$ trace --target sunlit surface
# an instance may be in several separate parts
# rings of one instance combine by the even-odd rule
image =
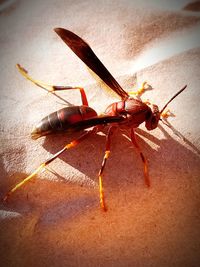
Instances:
[[[46,137],[36,140],[31,140],[31,130],[43,117],[63,107],[63,102],[40,88],[27,81],[20,75],[15,66],[19,62],[37,78],[48,84],[83,86],[87,95],[89,105],[100,113],[104,112],[105,107],[117,99],[107,96],[86,69],[84,64],[76,57],[56,35],[52,28],[61,27],[69,29],[85,39],[110,71],[123,87],[133,91],[138,88],[134,84],[136,80],[141,84],[146,81],[152,86],[152,90],[145,90],[141,98],[162,107],[177,91],[187,84],[187,89],[176,98],[168,107],[175,116],[167,118],[170,123],[181,135],[175,134],[172,130],[161,123],[158,129],[149,132],[142,127],[136,130],[136,137],[148,166],[151,187],[147,188],[144,182],[144,165],[138,152],[131,143],[130,134],[125,138],[126,132],[119,131],[113,135],[110,149],[111,153],[103,174],[103,187],[108,212],[102,212],[99,203],[99,186],[98,174],[105,152],[106,137],[104,133],[92,136],[73,149],[67,150],[49,165],[52,171],[39,172],[36,177],[25,184],[10,197],[7,203],[0,203],[0,266],[30,267],[59,266],[75,267],[80,266],[129,267],[199,267],[200,257],[199,251],[200,245],[199,237],[200,207],[199,201],[200,183],[200,139],[200,115],[199,111],[200,93],[199,87],[200,81],[199,17],[194,13],[182,9],[189,1],[136,1],[124,0],[96,1],[92,0],[78,1],[53,0],[35,1],[19,0],[0,13],[0,78],[1,82],[0,95],[0,166],[1,170],[0,187],[0,198],[42,163],[72,141],[77,139],[79,135],[66,135]],[[81,105],[80,93],[76,90],[57,93],[70,104]]]
[[[157,41],[148,44],[148,48],[147,46],[137,59],[132,62],[132,66],[130,67],[131,73],[134,73],[143,69],[170,58],[176,55],[187,51],[194,48],[200,47],[200,24],[197,25],[197,26],[190,28],[185,32],[185,31],[174,33],[166,37],[164,37]]]

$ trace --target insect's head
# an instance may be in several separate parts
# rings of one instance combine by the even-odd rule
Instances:
[[[146,121],[145,125],[148,130],[152,130],[156,128],[157,127],[160,120],[162,120],[161,118],[162,114],[170,102],[180,94],[187,86],[186,84],[182,89],[177,92],[164,106],[161,110],[160,112],[159,109],[157,105],[149,103],[147,103],[150,108],[151,108],[151,112],[147,118]]]
[[[155,129],[158,125],[160,118],[160,114],[158,106],[154,104],[148,103],[147,103],[151,110],[151,111],[148,116],[146,120],[145,125],[147,129],[147,130],[151,130]]]

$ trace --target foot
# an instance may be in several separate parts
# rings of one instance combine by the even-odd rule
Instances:
[[[139,87],[137,91],[133,91],[129,92],[129,95],[137,95],[135,96],[142,95],[143,94],[145,90],[147,90],[151,88],[151,87],[146,81],[142,83],[141,87]]]

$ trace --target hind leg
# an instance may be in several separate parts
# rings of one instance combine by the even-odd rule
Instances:
[[[50,93],[54,93],[55,91],[68,90],[75,90],[75,89],[80,91],[81,96],[82,104],[88,106],[88,102],[85,91],[84,90],[82,87],[63,86],[50,85],[34,79],[29,75],[27,70],[26,70],[21,66],[18,63],[16,66],[21,74],[27,79],[34,83],[36,85]]]
[[[37,174],[53,161],[64,152],[67,150],[72,148],[76,146],[84,140],[90,135],[97,132],[97,128],[96,127],[84,133],[78,138],[74,140],[68,144],[63,147],[63,148],[53,155],[48,159],[44,162],[39,165],[39,167],[28,176],[20,182],[7,193],[3,199],[3,201],[7,201],[8,197],[12,194],[18,189],[33,178],[34,178],[36,174]]]

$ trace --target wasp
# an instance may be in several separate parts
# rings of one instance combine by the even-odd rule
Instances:
[[[130,134],[133,145],[139,153],[143,164],[144,180],[147,187],[150,187],[150,181],[147,161],[136,139],[135,130],[138,127],[144,122],[147,130],[152,130],[156,128],[163,117],[167,116],[166,108],[172,100],[185,90],[187,84],[173,96],[164,106],[160,111],[158,106],[149,102],[144,102],[136,97],[132,97],[131,94],[125,91],[102,63],[90,47],[84,40],[74,33],[68,30],[61,28],[54,29],[58,35],[75,54],[113,91],[122,99],[113,103],[108,106],[103,114],[98,115],[96,111],[88,105],[88,101],[84,89],[80,87],[48,85],[33,79],[24,68],[17,64],[17,68],[24,77],[31,81],[36,85],[52,93],[63,90],[79,90],[81,95],[82,102],[82,106],[75,106],[65,107],[48,115],[39,122],[33,130],[31,134],[32,138],[35,139],[52,134],[75,132],[82,131],[79,137],[67,144],[60,150],[42,163],[30,175],[20,182],[8,192],[4,198],[4,201],[14,192],[31,179],[64,152],[76,146],[92,134],[95,134],[107,127],[105,151],[100,170],[98,174],[99,184],[99,190],[100,206],[105,212],[107,208],[105,201],[103,182],[103,172],[105,168],[107,160],[110,155],[110,150],[113,132],[118,128],[126,128],[130,129]],[[145,90],[146,82],[135,94],[140,94]]]

